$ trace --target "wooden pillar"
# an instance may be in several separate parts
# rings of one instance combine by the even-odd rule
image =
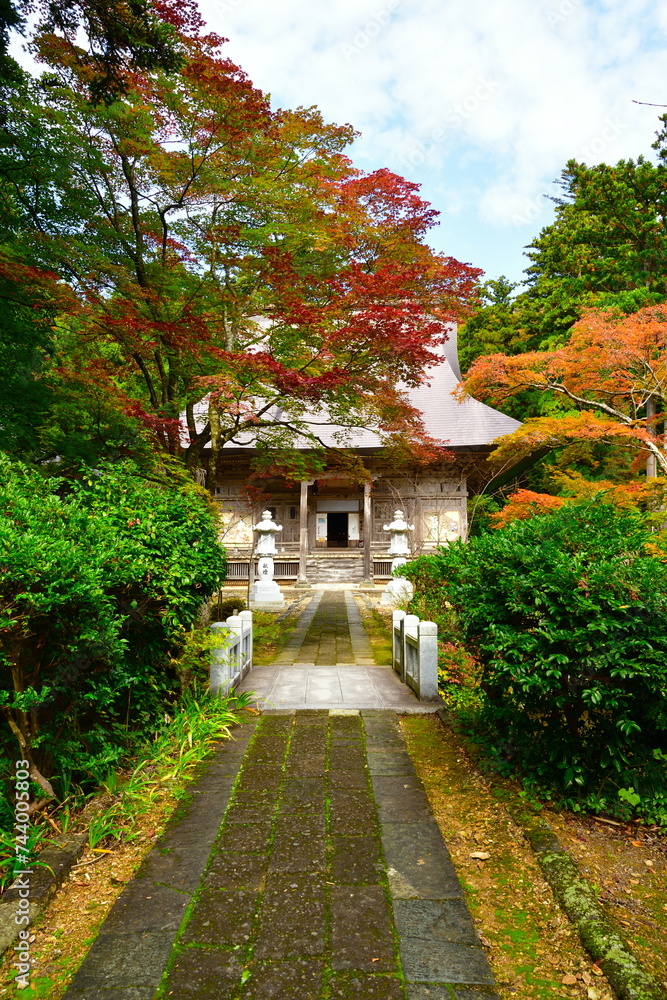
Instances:
[[[296,586],[301,588],[310,586],[307,579],[308,537],[308,488],[312,481],[301,481],[300,486],[300,510],[299,533],[299,568]]]
[[[654,398],[650,397],[647,402],[646,407],[646,420],[651,422],[647,424],[647,429],[650,435],[654,438],[656,431],[655,423],[656,409],[656,403]],[[649,452],[646,464],[646,474],[647,478],[653,478],[657,477],[657,459],[655,454]]]
[[[372,519],[371,483],[367,482],[364,485],[363,512],[363,535],[364,539],[363,560],[363,581],[365,585],[373,585],[372,564],[371,565],[372,530],[373,526]]]

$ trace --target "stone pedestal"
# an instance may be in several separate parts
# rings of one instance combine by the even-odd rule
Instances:
[[[401,576],[393,576],[384,589],[380,600],[380,604],[387,607],[395,607],[399,604],[407,603],[411,600],[414,593],[414,587],[412,582]],[[392,573],[401,566],[407,564],[407,558],[400,556],[392,559]]]
[[[405,578],[393,575],[396,570],[407,563],[410,552],[407,533],[414,530],[414,525],[409,525],[405,519],[403,510],[395,510],[394,520],[391,524],[383,526],[383,530],[391,533],[391,542],[388,554],[392,555],[392,578],[384,589],[380,602],[382,606],[395,607],[399,604],[406,603],[412,598],[414,591],[413,584]]]
[[[249,598],[249,606],[251,610],[280,611],[285,608],[285,600],[277,583],[273,578],[274,572],[273,555],[262,555],[258,561],[258,574],[259,578],[251,587]]]

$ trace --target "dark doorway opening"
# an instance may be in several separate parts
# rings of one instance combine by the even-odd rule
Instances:
[[[348,547],[348,513],[329,512],[327,522],[327,547]]]

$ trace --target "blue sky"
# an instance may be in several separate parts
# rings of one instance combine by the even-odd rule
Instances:
[[[553,181],[571,156],[592,164],[651,154],[660,109],[634,105],[632,99],[666,104],[667,5],[648,0],[323,0],[199,0],[209,27],[229,38],[226,53],[243,67],[255,84],[271,94],[275,107],[318,106],[331,122],[350,122],[362,133],[351,153],[357,165],[368,171],[384,166],[422,184],[422,193],[441,213],[440,225],[429,238],[435,248],[483,268],[490,278],[502,273],[519,282],[526,263],[522,249],[552,217],[552,204],[545,195],[558,193]]]

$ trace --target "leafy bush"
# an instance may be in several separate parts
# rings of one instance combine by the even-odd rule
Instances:
[[[246,609],[246,602],[243,598],[236,596],[228,597],[223,599],[220,594],[217,602],[212,605],[210,615],[211,621],[224,621],[235,613],[237,614]]]
[[[667,819],[664,747],[667,743],[667,565],[650,552],[651,537],[638,514],[618,511],[606,504],[587,503],[570,506],[440,550],[437,554],[417,560],[404,570],[426,594],[431,604],[451,605],[469,649],[481,663],[482,710],[477,722],[485,728],[498,762],[507,769],[517,769],[544,787],[552,787],[573,807],[587,806],[626,815],[630,805],[646,817]],[[619,796],[619,789],[632,789],[629,802],[628,794]]]
[[[67,794],[68,785],[89,776],[97,780],[113,767],[135,739],[156,728],[155,720],[178,694],[178,677],[172,663],[182,645],[184,632],[191,629],[203,604],[225,576],[224,552],[218,545],[214,520],[205,493],[193,484],[176,485],[142,478],[131,465],[88,474],[75,484],[39,473],[0,457],[0,709],[9,727],[1,738],[6,758],[24,757],[30,761],[32,778],[47,793]]]

